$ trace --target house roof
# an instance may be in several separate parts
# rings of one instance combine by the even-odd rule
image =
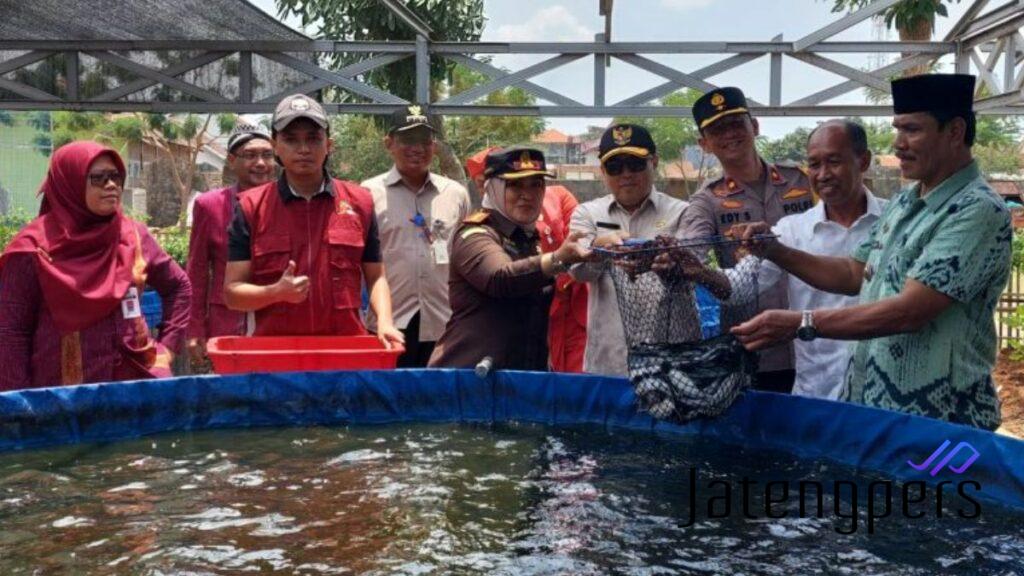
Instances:
[[[245,0],[79,0],[0,0],[0,39],[11,40],[307,40],[306,36],[282,24]]]
[[[532,138],[532,142],[536,143],[555,144],[563,144],[573,142],[573,138],[555,129],[548,129]]]
[[[898,158],[895,155],[888,154],[884,155],[879,155],[875,156],[876,159],[879,166],[886,168],[899,168],[900,162]]]

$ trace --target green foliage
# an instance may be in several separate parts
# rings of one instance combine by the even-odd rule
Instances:
[[[189,229],[184,229],[178,226],[172,226],[158,231],[154,230],[154,237],[167,254],[181,266],[185,267],[187,261],[189,245],[190,233]]]
[[[922,21],[933,22],[936,15],[947,17],[948,13],[945,3],[959,3],[961,0],[903,0],[882,13],[887,27],[903,30],[912,28]],[[833,0],[832,12],[854,11],[871,3],[875,0]]]
[[[379,0],[277,0],[277,7],[281,18],[293,16],[299,17],[303,27],[312,26],[319,37],[337,40],[362,41],[406,41],[415,39],[415,33],[401,21]],[[404,4],[433,30],[432,41],[455,42],[479,41],[485,22],[483,0],[407,0]],[[371,84],[411,101],[415,95],[415,63],[412,57],[368,73],[367,79]],[[434,82],[442,82],[446,77],[452,65],[442,59],[434,57],[431,61],[431,77]],[[361,55],[332,56],[334,67],[343,66]]]
[[[37,145],[41,154],[47,155],[52,151],[74,140],[95,140],[119,150],[123,150],[130,139],[131,132],[128,119],[118,119],[112,122],[105,114],[94,112],[81,112],[59,111],[35,119],[33,125],[39,131],[34,141]]]
[[[1016,232],[1013,237],[1012,246],[1012,261],[1011,274],[1017,274],[1024,273],[1024,233],[1020,232]],[[1009,327],[1016,330],[1020,330],[1024,329],[1024,306],[1018,306],[1014,312],[1004,318],[1003,322]],[[1011,359],[1015,361],[1024,361],[1024,340],[1011,338],[1008,342],[1010,350]]]
[[[988,145],[975,145],[972,150],[973,155],[983,173],[987,175],[998,174],[1009,174],[1018,172],[1022,168],[1019,147],[1012,143],[1007,145],[996,144]]]
[[[20,210],[16,210],[11,213],[4,215],[0,214],[0,250],[6,249],[7,246],[13,238],[32,218],[26,213]]]
[[[334,143],[334,150],[329,159],[328,167],[331,174],[339,178],[359,182],[388,170],[392,166],[392,161],[383,144],[384,133],[371,116],[351,115],[340,115],[331,118],[331,132]]]
[[[13,118],[10,112],[4,110],[0,110],[0,126],[13,126]]]
[[[1002,147],[1014,145],[1019,141],[1021,133],[1021,122],[1019,118],[1014,116],[1000,116],[978,115],[976,123],[976,145]]]
[[[806,143],[812,129],[801,127],[778,139],[772,140],[765,137],[758,137],[756,144],[759,154],[766,160],[770,162],[795,162],[802,163],[806,155]]]
[[[681,159],[684,147],[696,144],[700,134],[690,118],[673,117],[655,118],[642,118],[624,117],[616,118],[614,122],[627,122],[644,126],[651,134],[657,147],[658,154],[662,161],[670,162]],[[702,96],[701,92],[689,88],[671,94],[661,99],[661,104],[665,106],[687,107],[692,106],[694,102]]]
[[[544,130],[546,123],[542,117],[504,116],[495,116],[446,117],[446,142],[451,145],[456,156],[463,159],[484,148],[492,145],[505,146],[528,143],[531,138]],[[530,106],[536,104],[536,98],[519,88],[508,88],[488,95],[483,104],[498,106],[503,105]],[[484,83],[488,80],[483,75],[461,66],[455,66],[450,79],[451,92],[457,93]]]

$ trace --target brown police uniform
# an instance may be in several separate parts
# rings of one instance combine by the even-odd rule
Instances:
[[[796,166],[766,163],[766,177],[763,194],[726,175],[706,182],[690,200],[690,205],[682,216],[682,227],[692,238],[725,235],[734,224],[764,222],[773,225],[785,216],[806,211],[815,204],[807,176]],[[763,372],[793,369],[792,346],[787,344],[761,352],[759,370]],[[778,283],[759,298],[759,310],[788,309],[785,283]],[[727,268],[736,265],[736,246],[715,248],[715,256],[720,265]]]
[[[553,279],[542,273],[539,239],[536,231],[528,232],[499,213],[483,210],[468,217],[454,234],[450,264],[449,293],[452,314],[429,362],[429,367],[471,368],[487,356],[492,357],[494,369],[508,369],[545,371],[548,367],[548,351],[547,346],[548,314],[553,294]]]
[[[690,205],[682,218],[682,226],[688,236],[696,238],[725,235],[733,225],[755,222],[765,222],[773,226],[783,217],[804,212],[814,206],[815,200],[806,174],[796,165],[767,163],[762,160],[765,168],[763,181],[758,185],[750,186],[731,177],[727,174],[704,183],[699,191],[690,198]],[[738,88],[726,87],[708,93],[694,103],[693,112],[696,123],[703,130],[724,116],[749,112],[743,93]],[[788,344],[762,351],[759,363],[759,372],[773,372],[794,369],[792,345]],[[759,299],[759,310],[788,309],[785,282],[779,282]],[[715,248],[715,255],[719,264],[727,268],[736,265],[736,245]]]

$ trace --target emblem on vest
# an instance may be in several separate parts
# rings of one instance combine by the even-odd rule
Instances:
[[[351,215],[355,213],[351,206],[347,201],[343,200],[339,200],[337,204],[336,209],[337,214],[342,215]]]

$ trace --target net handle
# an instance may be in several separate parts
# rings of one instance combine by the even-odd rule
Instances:
[[[667,251],[678,248],[691,248],[707,246],[724,246],[740,244],[747,242],[773,240],[778,239],[779,235],[771,234],[759,234],[747,239],[736,239],[724,236],[716,236],[680,241],[676,244],[667,246],[659,246],[643,248],[632,248],[627,251],[616,250],[605,248],[591,248],[592,252],[600,256],[614,259],[622,257]],[[640,246],[652,240],[638,239],[628,239],[623,242],[623,247]]]

